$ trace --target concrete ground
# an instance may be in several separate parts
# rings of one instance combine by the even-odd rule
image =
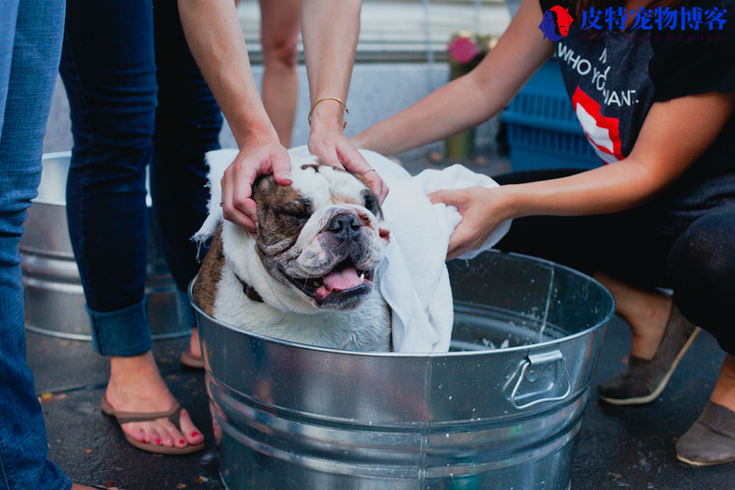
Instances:
[[[99,412],[99,401],[103,394],[109,367],[107,361],[93,352],[90,344],[47,337],[28,332],[28,361],[36,377],[37,391],[42,400],[48,431],[49,455],[74,481],[118,486],[127,490],[224,489],[218,477],[218,463],[214,445],[203,372],[181,368],[177,358],[187,343],[182,339],[156,342],[154,350],[163,374],[171,390],[190,412],[207,439],[207,446],[201,453],[178,457],[158,456],[138,450],[127,443],[117,425]],[[703,332],[697,339],[659,399],[647,406],[624,408],[611,407],[599,402],[594,388],[579,438],[573,468],[572,488],[576,490],[595,490],[609,488],[676,490],[706,490],[735,488],[735,463],[709,468],[692,468],[676,462],[675,441],[696,420],[710,393],[724,355],[712,337]],[[630,336],[627,326],[616,317],[608,326],[592,388],[619,370],[629,348]]]

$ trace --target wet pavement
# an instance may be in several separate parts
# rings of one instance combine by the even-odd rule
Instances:
[[[138,450],[127,443],[116,424],[101,414],[99,407],[109,368],[108,361],[94,353],[89,342],[63,340],[28,332],[28,361],[35,375],[37,391],[42,401],[47,424],[50,457],[76,482],[115,485],[128,490],[223,489],[219,476],[203,372],[184,368],[178,362],[178,356],[186,346],[186,339],[155,342],[154,351],[165,380],[173,393],[189,411],[206,438],[207,444],[204,452],[183,456],[158,456]],[[735,463],[708,468],[691,468],[677,462],[675,456],[676,438],[686,431],[699,415],[707,400],[717,376],[724,355],[713,338],[704,332],[697,338],[660,398],[647,406],[620,408],[599,403],[594,388],[579,438],[573,468],[572,488],[576,490],[613,488],[675,490],[735,489]],[[629,329],[616,317],[608,326],[596,374],[593,380],[593,387],[621,369],[630,344]]]

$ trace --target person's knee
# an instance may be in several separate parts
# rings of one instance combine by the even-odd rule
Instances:
[[[264,58],[266,64],[279,65],[288,68],[295,68],[298,63],[298,33],[294,35],[273,40],[263,39],[262,45]]]
[[[726,321],[729,304],[735,296],[735,254],[731,251],[735,250],[735,208],[728,210],[714,212],[695,221],[674,243],[668,256],[668,279],[674,291],[678,307],[687,318],[694,323],[709,329]]]

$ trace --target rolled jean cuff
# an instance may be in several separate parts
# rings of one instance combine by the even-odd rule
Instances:
[[[152,349],[152,339],[148,322],[145,297],[140,303],[124,309],[105,313],[94,312],[87,307],[87,311],[90,317],[94,350],[101,355],[109,356],[130,357],[140,355]]]
[[[193,328],[197,327],[193,308],[190,301],[188,292],[181,291],[177,289],[176,294],[176,300],[179,325],[185,328]]]

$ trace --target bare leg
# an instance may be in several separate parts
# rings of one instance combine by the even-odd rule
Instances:
[[[264,73],[262,87],[263,104],[284,148],[290,148],[298,95],[297,52],[300,24],[300,0],[260,0],[261,16],[261,41],[264,58]]]
[[[202,358],[200,343],[199,341],[198,328],[194,327],[192,331],[190,338],[190,351],[193,357],[200,359]]]
[[[722,366],[721,371],[710,399],[711,402],[725,407],[734,412],[735,412],[735,356],[728,354],[725,359]]]
[[[668,295],[655,289],[645,290],[629,285],[598,271],[593,277],[610,290],[616,300],[617,308],[616,313],[624,319],[631,328],[633,337],[632,342],[631,355],[640,359],[649,360],[653,358],[663,337],[671,309],[673,299]]]
[[[174,399],[161,376],[152,353],[149,351],[143,355],[132,357],[110,357],[111,373],[106,395],[107,400],[116,411],[133,412],[166,412],[174,405]],[[204,438],[200,431],[194,426],[187,411],[182,409],[180,419],[180,432],[166,417],[147,422],[132,422],[121,425],[124,432],[140,442],[169,446],[184,447],[190,444],[200,444]]]

